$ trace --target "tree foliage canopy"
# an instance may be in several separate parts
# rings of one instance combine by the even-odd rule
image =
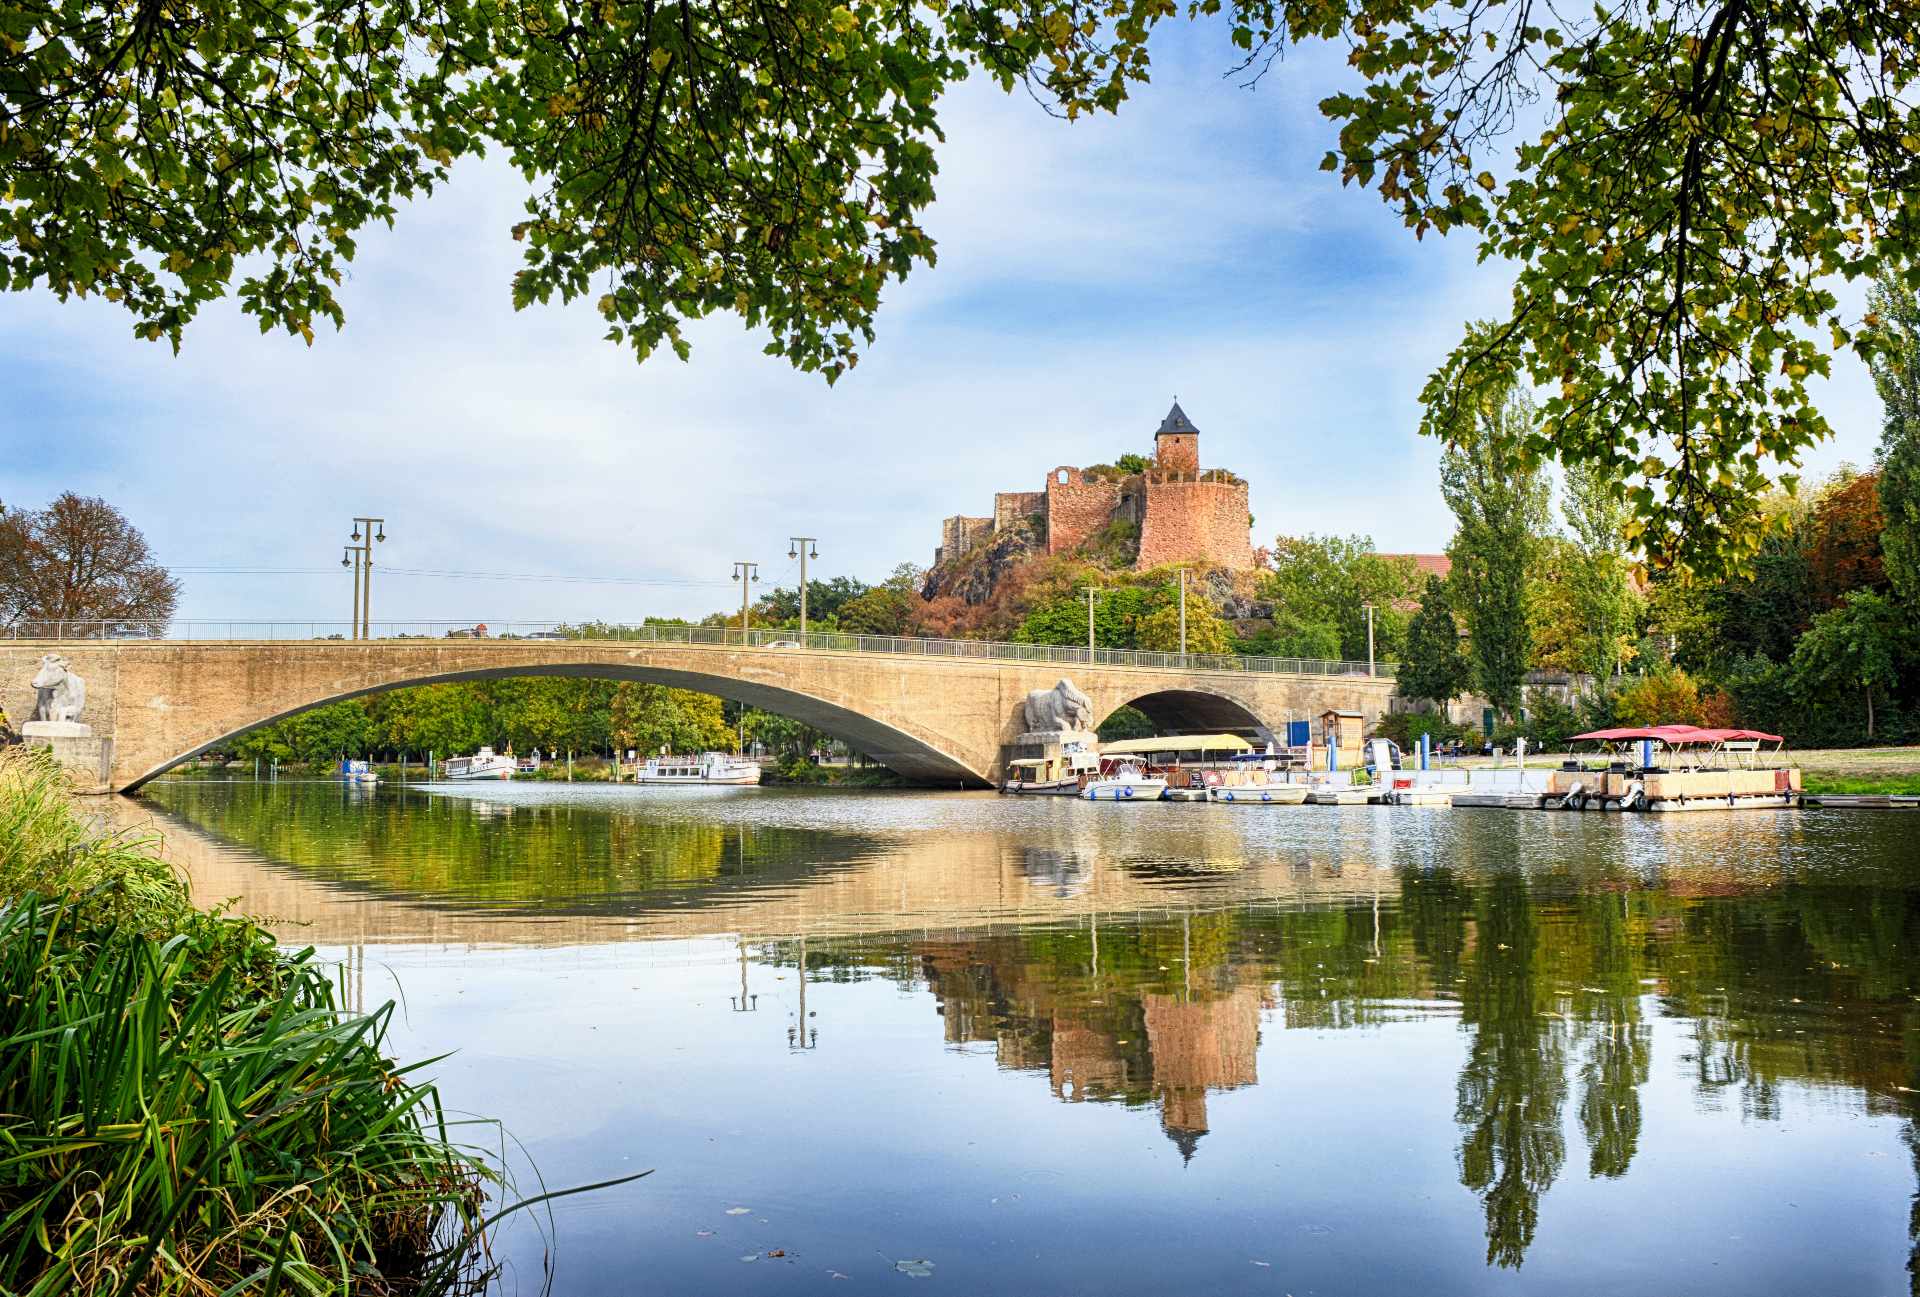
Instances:
[[[808,0],[767,7],[736,0],[537,0],[501,7],[460,0],[264,0],[237,8],[66,0],[0,0],[0,286],[109,295],[133,313],[137,333],[174,342],[202,304],[233,287],[260,323],[311,338],[314,319],[341,319],[336,289],[358,230],[441,181],[457,159],[494,145],[529,182],[514,302],[594,297],[616,343],[687,354],[682,323],[724,310],[769,331],[768,351],[833,379],[858,361],[885,284],[935,257],[919,215],[933,199],[941,94],[975,68],[1067,118],[1116,109],[1148,75],[1152,29],[1182,8],[1159,0],[937,0],[922,7]],[[1500,451],[1522,465],[1543,456],[1596,465],[1626,485],[1635,536],[1653,558],[1713,566],[1754,550],[1749,501],[1828,428],[1806,387],[1846,347],[1872,358],[1885,341],[1874,317],[1844,319],[1833,284],[1862,275],[1920,278],[1920,126],[1912,118],[1920,16],[1910,5],[1799,0],[1605,0],[1588,10],[1519,0],[1187,0],[1187,17],[1220,23],[1247,78],[1263,76],[1287,44],[1344,44],[1354,84],[1319,105],[1339,131],[1323,167],[1378,192],[1416,236],[1462,230],[1517,270],[1509,316],[1447,356],[1429,383],[1427,432],[1454,436],[1457,404],[1523,375],[1549,393],[1538,423]]]
[[[69,491],[42,510],[0,510],[0,625],[16,626],[24,622],[103,621],[126,623],[156,635],[164,630],[177,604],[179,583],[154,560],[144,536],[119,511],[102,499],[76,496]]]

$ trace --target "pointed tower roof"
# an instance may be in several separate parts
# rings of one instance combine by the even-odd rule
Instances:
[[[1192,423],[1179,404],[1176,398],[1168,413],[1162,421],[1156,435],[1183,433],[1197,434],[1199,430]]]

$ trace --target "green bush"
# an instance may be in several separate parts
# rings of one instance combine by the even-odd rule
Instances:
[[[1404,752],[1412,752],[1417,746],[1422,734],[1431,735],[1435,748],[1456,739],[1477,746],[1480,738],[1478,730],[1469,726],[1455,724],[1436,713],[1393,713],[1381,718],[1373,730],[1376,736],[1390,739],[1399,745]]]

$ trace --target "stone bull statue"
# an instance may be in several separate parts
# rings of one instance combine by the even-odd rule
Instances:
[[[43,656],[40,667],[30,683],[36,691],[36,706],[30,720],[60,723],[77,723],[85,704],[85,681],[70,669],[66,659],[57,654],[50,653]]]
[[[1029,693],[1024,704],[1024,718],[1027,732],[1062,732],[1091,730],[1094,722],[1092,701],[1064,677],[1052,689],[1034,690]]]

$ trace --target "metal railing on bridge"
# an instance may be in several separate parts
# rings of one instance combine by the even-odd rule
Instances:
[[[818,651],[1213,672],[1359,677],[1370,675],[1368,662],[1223,654],[1199,654],[990,641],[883,636],[809,630],[803,638],[793,629],[753,629],[665,624],[615,625],[598,623],[397,621],[371,623],[372,641],[485,640],[497,642],[600,641]],[[163,623],[127,621],[67,620],[17,623],[4,629],[5,638],[57,641],[228,640],[288,642],[353,640],[350,622],[186,620]],[[1383,661],[1372,666],[1371,675],[1392,678],[1396,667]]]

